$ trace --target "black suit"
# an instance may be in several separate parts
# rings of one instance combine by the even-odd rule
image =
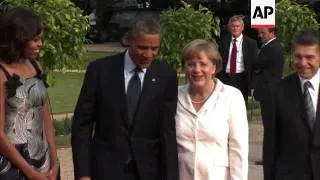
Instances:
[[[75,177],[91,176],[93,180],[117,180],[132,179],[126,177],[126,167],[130,158],[134,163],[140,180],[178,180],[177,152],[175,126],[174,116],[176,111],[177,95],[177,79],[176,72],[168,66],[156,60],[154,60],[147,70],[144,79],[142,91],[133,124],[129,126],[126,104],[126,99],[124,79],[124,53],[98,60],[92,63],[88,66],[84,81],[75,111],[72,127],[72,142]]]
[[[294,73],[283,80],[279,85],[274,96],[274,104],[272,114],[268,114],[268,122],[265,127],[264,136],[263,152],[264,172],[265,180],[320,180],[320,127],[319,104],[319,98],[318,100],[317,117],[313,129],[310,128],[307,118],[302,96],[301,84],[297,73]]]
[[[258,56],[256,61],[253,65],[253,78],[255,82],[253,86],[255,90],[254,92],[254,96],[256,100],[260,101],[260,103],[262,118],[264,124],[266,123],[265,120],[268,120],[263,116],[268,112],[268,108],[272,106],[271,96],[277,83],[279,83],[282,77],[283,68],[284,62],[284,57],[282,49],[280,43],[276,38],[262,48]]]
[[[234,77],[230,77],[230,74],[226,73],[227,64],[228,64],[230,46],[232,39],[231,33],[222,37],[219,42],[219,51],[222,57],[223,61],[222,71],[216,76],[224,83],[238,88],[242,93],[246,102],[247,102],[249,90],[251,89],[251,79],[252,63],[256,61],[255,60],[257,55],[257,45],[256,41],[246,36],[243,36],[242,44],[242,48],[241,50],[243,54],[244,72],[239,74]]]

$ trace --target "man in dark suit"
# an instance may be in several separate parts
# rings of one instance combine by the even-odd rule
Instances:
[[[254,95],[255,99],[259,101],[261,110],[263,125],[268,120],[264,118],[266,113],[268,112],[268,108],[272,107],[271,100],[271,95],[274,91],[274,87],[279,83],[282,77],[283,68],[284,62],[284,55],[280,43],[276,37],[276,28],[263,28],[258,30],[259,36],[263,44],[256,61],[253,65],[253,76],[256,80],[254,91]]]
[[[274,107],[271,112],[267,117],[268,123],[265,124],[263,151],[264,175],[265,180],[320,180],[320,127],[319,91],[320,73],[319,69],[320,59],[320,38],[318,30],[307,29],[298,32],[293,41],[293,49],[294,65],[296,72],[282,80],[276,89],[274,97]]]
[[[242,93],[247,104],[248,96],[249,92],[251,88],[251,68],[252,64],[255,60],[257,55],[257,45],[256,41],[242,34],[244,29],[244,25],[243,16],[239,15],[235,15],[229,19],[228,26],[230,33],[222,37],[219,42],[219,50],[221,55],[223,59],[223,68],[221,72],[216,76],[224,83],[233,86],[239,89]]]
[[[283,68],[284,62],[284,57],[282,49],[280,43],[276,37],[276,28],[262,28],[258,29],[258,33],[262,43],[263,43],[260,51],[257,58],[256,62],[253,63],[253,77],[254,95],[255,99],[260,102],[260,106],[263,124],[267,123],[268,119],[266,113],[273,107],[272,102],[272,95],[274,91],[274,87],[279,83],[282,77]],[[257,161],[255,164],[262,165],[262,161]]]
[[[123,53],[97,60],[90,64],[87,69],[84,81],[76,107],[72,127],[72,144],[75,178],[80,179],[105,180],[178,180],[178,172],[176,137],[174,116],[176,111],[177,97],[177,79],[176,72],[166,64],[154,59],[158,52],[160,44],[160,23],[154,17],[145,14],[139,17],[127,35],[128,49]]]

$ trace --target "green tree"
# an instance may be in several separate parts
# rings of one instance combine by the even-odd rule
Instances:
[[[186,44],[195,39],[204,39],[209,40],[215,43],[215,38],[220,36],[220,27],[219,25],[220,21],[218,17],[214,17],[213,13],[206,8],[201,6],[197,9],[195,9],[190,5],[186,3],[182,2],[184,6],[178,9],[170,9],[164,10],[161,14],[163,22],[164,33],[162,38],[161,49],[159,56],[161,60],[166,62],[179,71],[181,70],[181,66],[180,53],[182,49]]]
[[[314,11],[313,11],[306,5],[302,5],[297,3],[293,0],[282,0],[276,3],[276,23],[278,30],[278,35],[277,35],[280,40],[282,45],[284,48],[286,53],[290,53],[291,49],[291,41],[294,36],[295,33],[300,30],[306,28],[319,28],[319,25],[316,19],[317,16]]]
[[[29,8],[41,16],[45,24],[45,28],[43,48],[40,55],[40,59],[46,70],[59,69],[76,68],[82,63],[79,61],[83,60],[83,54],[85,51],[84,45],[86,32],[89,30],[89,25],[87,17],[82,15],[82,10],[78,8],[69,0],[6,0],[10,8],[21,7]]]
[[[292,61],[291,52],[292,46],[291,42],[293,37],[294,37],[295,33],[302,29],[307,28],[319,28],[319,25],[317,21],[315,12],[310,9],[307,5],[298,4],[295,0],[278,0],[276,4],[276,24],[278,31],[277,35],[285,52],[285,64],[283,72],[284,76],[288,75],[293,71],[292,66],[291,59]]]

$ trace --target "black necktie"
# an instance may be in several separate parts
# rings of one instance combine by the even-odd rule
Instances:
[[[140,97],[141,91],[141,82],[139,76],[139,72],[141,72],[141,69],[137,68],[136,68],[132,71],[134,71],[134,74],[131,78],[128,84],[126,99],[127,99],[127,103],[128,113],[129,123],[132,124],[133,119],[137,106]]]
[[[308,121],[308,122],[311,128],[313,128],[313,126],[315,118],[315,111],[312,100],[309,90],[309,88],[312,88],[312,84],[308,81],[307,80],[304,84],[304,92],[303,96],[304,100],[304,107],[305,105]]]

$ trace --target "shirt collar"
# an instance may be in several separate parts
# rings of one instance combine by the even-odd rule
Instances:
[[[265,43],[264,42],[264,46],[265,46],[271,42],[272,41],[276,39],[276,37],[275,37],[271,39]]]
[[[136,66],[131,58],[129,54],[129,52],[130,51],[126,50],[124,58],[125,61],[124,66],[125,72],[126,70],[129,74],[132,70],[134,70]]]
[[[239,42],[242,40],[243,36],[243,34],[242,34],[236,38],[232,37],[232,42],[235,38],[236,39],[238,43]]]
[[[317,72],[311,79],[304,79],[299,75],[298,74],[301,83],[302,93],[304,89],[304,84],[307,80],[308,81],[312,84],[313,89],[316,90],[319,88],[320,78],[320,73],[319,68]]]

